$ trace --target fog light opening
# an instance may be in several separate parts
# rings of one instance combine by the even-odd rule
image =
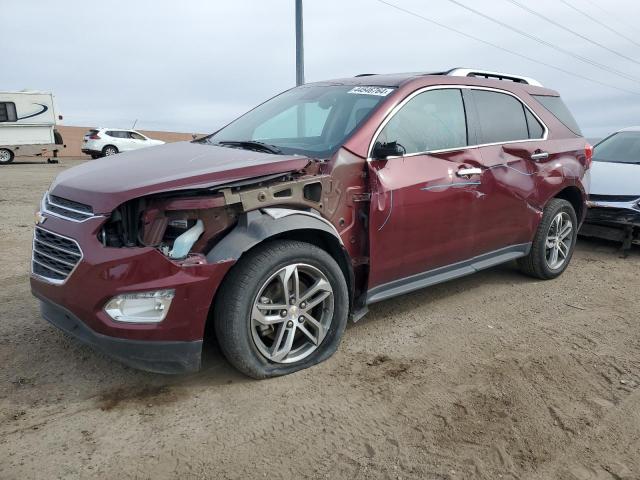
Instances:
[[[175,294],[175,289],[167,289],[154,291],[122,294],[112,298],[104,307],[104,311],[114,320],[119,322],[134,323],[159,323],[165,319]]]

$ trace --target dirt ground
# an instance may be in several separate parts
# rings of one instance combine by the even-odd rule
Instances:
[[[569,270],[556,281],[540,282],[521,276],[511,264],[372,306],[370,314],[348,329],[338,353],[326,363],[293,375],[266,381],[251,381],[232,370],[213,346],[207,350],[203,371],[190,376],[164,376],[134,371],[81,345],[43,321],[27,284],[34,208],[55,175],[78,162],[65,160],[59,165],[17,163],[0,169],[0,282],[0,479],[152,478],[211,479],[295,478],[360,479],[522,479],[613,480],[640,479],[640,249],[636,247],[624,260],[612,244],[581,240]]]

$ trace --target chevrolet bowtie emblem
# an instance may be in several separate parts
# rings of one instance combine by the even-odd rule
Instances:
[[[35,221],[36,225],[38,225],[42,224],[46,221],[47,217],[45,217],[40,211],[36,211],[38,212],[35,212]]]

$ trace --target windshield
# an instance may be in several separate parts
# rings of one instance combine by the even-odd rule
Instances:
[[[607,138],[595,146],[593,160],[596,161],[621,163],[640,164],[640,132],[619,132]]]
[[[317,86],[311,85],[294,88],[262,104],[214,134],[202,140],[207,143],[251,149],[263,149],[272,153],[297,154],[319,158],[327,158],[333,154],[356,129],[394,89],[384,87],[342,86]]]

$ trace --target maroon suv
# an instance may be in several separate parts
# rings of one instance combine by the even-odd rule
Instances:
[[[551,280],[565,271],[573,253],[578,227],[585,215],[585,174],[590,167],[591,150],[557,93],[528,78],[490,72],[456,69],[445,73],[369,75],[305,85],[281,93],[205,139],[160,146],[83,164],[60,174],[43,198],[34,235],[31,284],[46,319],[69,334],[136,368],[167,373],[198,370],[205,329],[213,331],[224,354],[235,367],[254,378],[281,375],[314,365],[335,353],[348,319],[359,320],[373,303],[515,259],[526,274]]]

